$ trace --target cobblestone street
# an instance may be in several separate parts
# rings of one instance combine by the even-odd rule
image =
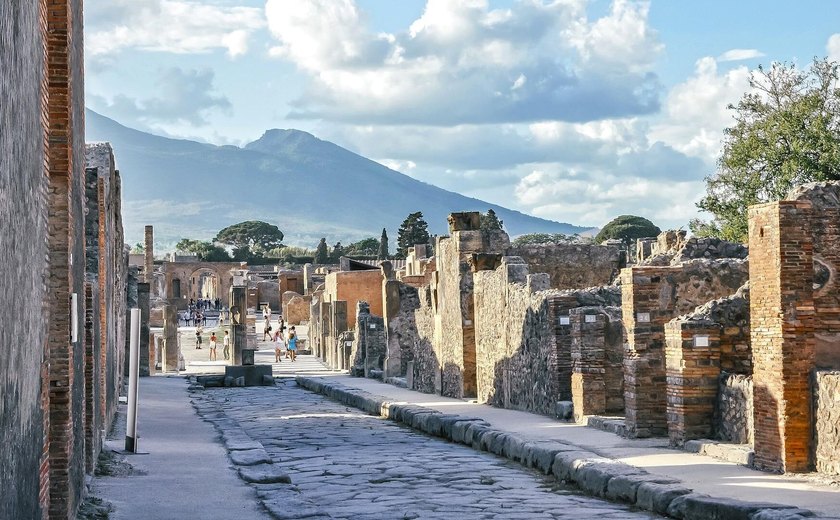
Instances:
[[[498,457],[424,435],[389,421],[367,415],[300,388],[291,380],[266,388],[211,389],[195,394],[199,410],[222,409],[227,417],[214,419],[225,437],[230,438],[223,425],[236,422],[250,438],[262,444],[274,463],[291,477],[292,484],[253,484],[268,510],[278,518],[394,519],[412,518],[425,519],[510,519],[655,518],[650,514],[632,511],[627,507],[580,495],[539,474]]]

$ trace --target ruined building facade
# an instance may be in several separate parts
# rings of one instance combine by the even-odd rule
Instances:
[[[0,40],[15,43],[0,48],[0,93],[3,130],[0,134],[0,254],[0,281],[7,318],[0,332],[0,460],[1,518],[72,518],[83,496],[85,475],[91,472],[101,446],[101,434],[110,427],[120,388],[125,342],[126,261],[120,216],[120,181],[109,149],[94,149],[87,165],[84,137],[82,2],[74,0],[0,4]]]

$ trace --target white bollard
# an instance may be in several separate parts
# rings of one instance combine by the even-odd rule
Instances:
[[[125,445],[125,450],[133,453],[137,453],[137,411],[138,399],[139,365],[140,319],[140,309],[134,308],[131,312],[130,335],[130,348],[129,355],[130,359],[127,421]]]

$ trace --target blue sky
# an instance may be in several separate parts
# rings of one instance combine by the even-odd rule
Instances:
[[[192,138],[220,144],[245,144],[272,127],[304,129],[426,182],[546,218],[599,227],[618,214],[641,214],[663,227],[683,227],[697,213],[693,203],[703,194],[703,176],[713,173],[723,130],[731,119],[725,107],[747,91],[749,70],[776,60],[806,64],[815,56],[840,56],[840,2],[780,1],[472,0],[86,0],[87,106],[127,125],[163,135]]]

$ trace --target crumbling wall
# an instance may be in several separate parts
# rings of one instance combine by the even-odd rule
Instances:
[[[550,287],[558,289],[579,289],[610,284],[620,272],[620,248],[613,246],[585,244],[551,244],[549,245],[529,245],[509,248],[507,255],[521,257],[529,267],[531,273],[547,273],[550,278]]]
[[[293,325],[299,325],[303,322],[310,319],[310,313],[311,295],[304,296],[290,291],[283,293],[282,302],[282,315],[288,324]]]
[[[840,475],[840,372],[834,371],[817,371],[815,379],[815,437],[816,443],[815,450],[816,468],[818,472],[834,475]]]
[[[383,288],[383,292],[388,355],[386,369],[388,377],[398,377],[406,374],[409,364],[414,358],[414,346],[419,340],[415,315],[420,306],[419,289],[395,280],[387,280]]]
[[[629,434],[637,437],[664,436],[668,432],[666,413],[665,324],[673,318],[713,299],[732,294],[748,280],[748,265],[744,260],[726,259],[722,260],[694,260],[678,266],[645,266],[629,268],[622,271],[622,320],[625,326],[625,419]]]
[[[741,444],[752,444],[754,435],[753,400],[753,390],[752,377],[748,375],[722,372],[719,381],[719,388],[715,408],[713,430],[714,438],[727,442]]]
[[[425,286],[418,289],[418,296],[419,304],[414,313],[414,323],[416,327],[417,339],[410,344],[411,350],[411,360],[407,365],[407,377],[410,366],[412,384],[411,388],[418,391],[428,393],[434,393],[439,386],[440,372],[440,362],[434,345],[439,342],[438,336],[439,322],[434,311],[436,302],[435,290],[430,286]],[[411,336],[405,336],[406,340]]]
[[[357,308],[355,314],[355,328],[353,344],[350,354],[350,375],[362,377],[381,378],[386,354],[386,335],[383,318],[372,314],[368,302],[361,301],[357,303]]]

